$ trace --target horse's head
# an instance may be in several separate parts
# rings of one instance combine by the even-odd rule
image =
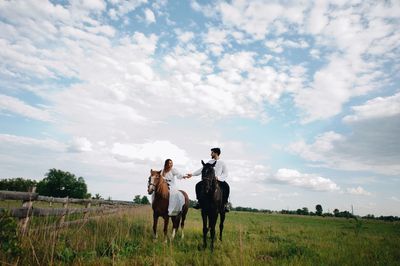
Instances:
[[[203,160],[201,162],[203,166],[202,171],[202,179],[205,184],[204,188],[204,192],[207,193],[209,192],[212,187],[213,182],[217,181],[216,180],[215,175],[215,170],[214,168],[216,164],[216,160],[214,163],[210,164],[210,163],[205,164]]]
[[[148,179],[148,194],[152,194],[158,185],[160,181],[161,177],[161,171],[156,171],[151,169],[150,173],[150,177]]]

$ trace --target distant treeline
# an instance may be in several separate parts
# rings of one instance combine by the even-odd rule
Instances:
[[[297,215],[316,216],[329,217],[350,218],[358,218],[374,220],[391,221],[391,222],[396,221],[400,221],[400,217],[396,216],[374,216],[373,214],[369,214],[365,216],[360,216],[354,215],[350,212],[345,210],[346,211],[340,211],[336,208],[333,213],[327,212],[323,214],[321,205],[316,205],[316,212],[309,211],[307,207],[303,207],[302,209],[292,210],[288,210],[274,211],[266,209],[259,209],[247,207],[242,207],[240,206],[236,207],[232,207],[231,210],[238,211],[254,212],[269,213],[275,213],[291,215]]]

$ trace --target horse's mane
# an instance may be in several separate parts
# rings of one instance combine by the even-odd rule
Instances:
[[[157,187],[157,193],[161,195],[162,198],[168,198],[169,192],[168,185],[166,181],[164,179],[162,175],[163,174],[159,174],[159,181]]]

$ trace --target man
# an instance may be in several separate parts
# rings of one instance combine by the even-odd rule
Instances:
[[[224,162],[219,159],[221,152],[220,148],[212,148],[211,151],[211,158],[212,158],[208,163],[212,164],[212,163],[216,162],[216,164],[214,168],[215,172],[216,179],[218,180],[219,185],[222,190],[223,198],[223,203],[225,207],[225,212],[229,212],[229,209],[227,205],[228,200],[230,191],[230,188],[226,180],[228,176],[228,171],[226,166]],[[201,181],[196,184],[196,195],[198,202],[196,206],[193,207],[197,209],[201,208],[200,203],[200,194],[203,183],[203,181]],[[191,174],[186,175],[189,177],[201,175],[202,171],[202,168],[201,168]]]

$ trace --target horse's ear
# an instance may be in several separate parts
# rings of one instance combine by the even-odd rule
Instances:
[[[151,173],[154,171],[151,169],[150,172]]]
[[[162,170],[161,170],[157,172],[159,173],[157,174],[161,175]]]
[[[202,165],[204,166],[205,164],[203,160],[201,160]]]
[[[213,168],[215,165],[216,165],[217,161],[215,161],[212,165]]]

